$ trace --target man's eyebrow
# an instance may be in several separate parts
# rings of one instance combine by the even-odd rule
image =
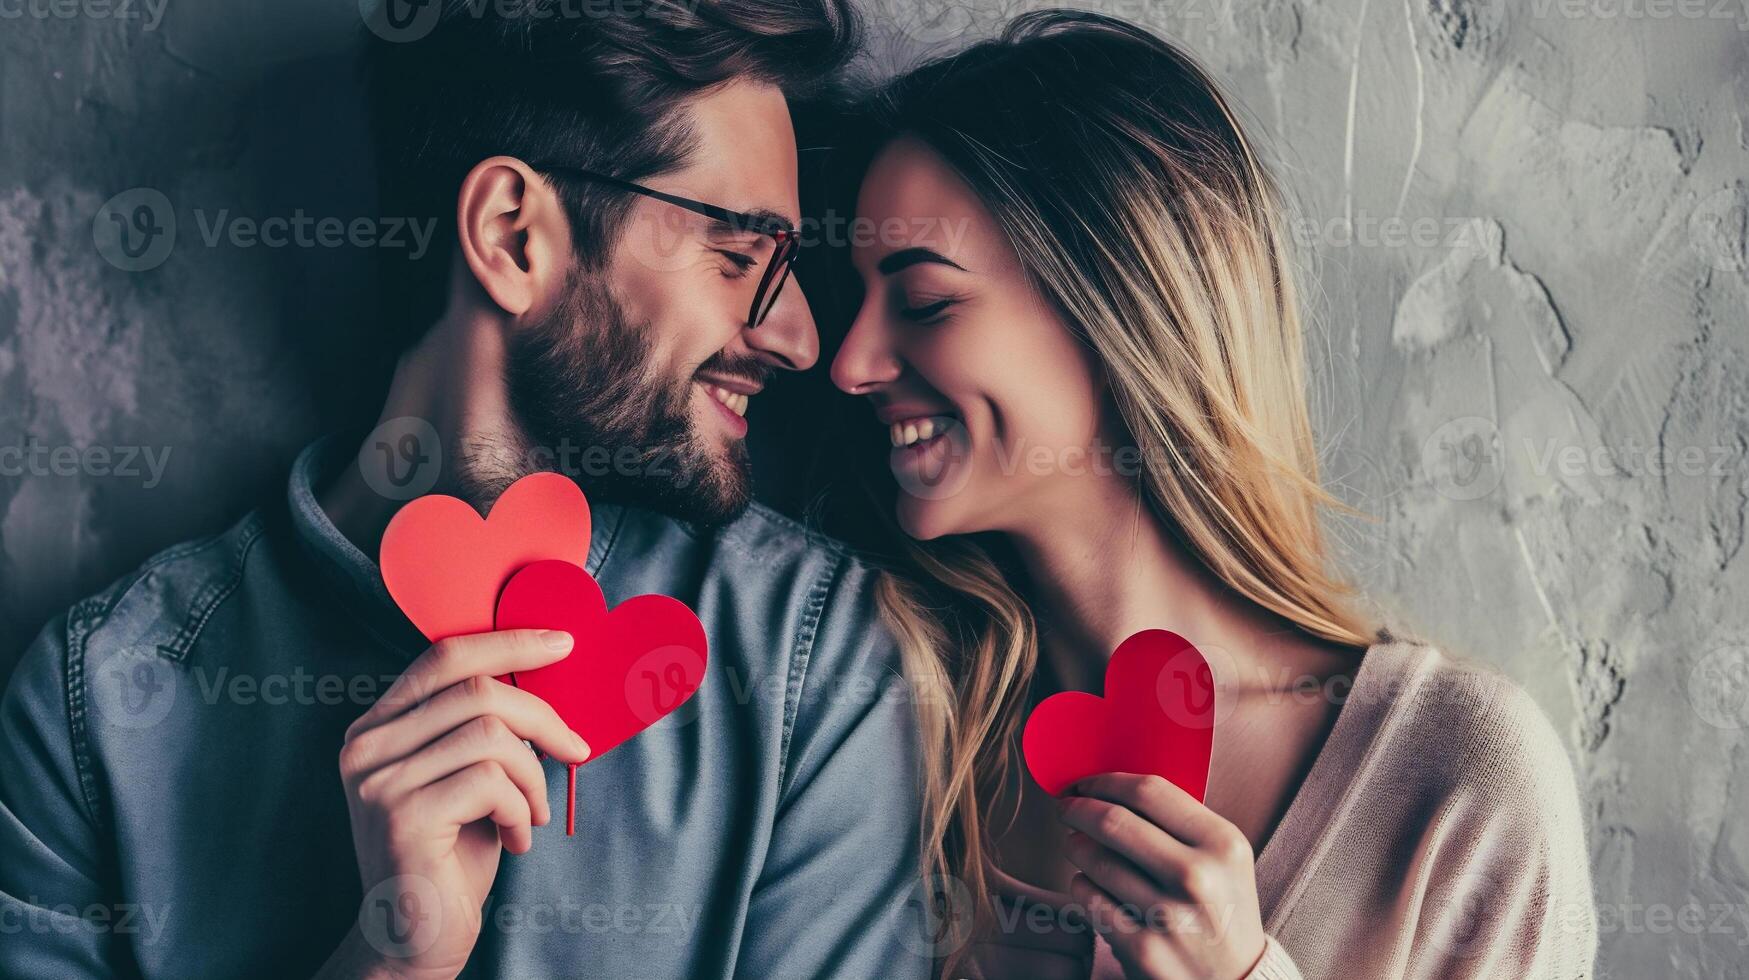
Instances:
[[[912,247],[885,256],[877,265],[877,270],[883,275],[889,276],[913,265],[926,262],[944,264],[965,272],[964,267],[936,251],[923,247]]]
[[[723,236],[762,232],[769,228],[782,228],[794,231],[796,224],[780,212],[766,208],[758,208],[738,213],[748,220],[738,222],[715,218],[710,220],[709,227],[710,234]]]

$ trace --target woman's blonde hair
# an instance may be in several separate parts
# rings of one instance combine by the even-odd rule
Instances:
[[[885,133],[919,138],[943,157],[989,209],[1038,291],[1097,355],[1118,416],[1143,461],[1135,482],[1149,512],[1229,588],[1312,636],[1360,650],[1377,632],[1349,607],[1350,590],[1330,572],[1320,515],[1335,502],[1319,484],[1306,387],[1301,321],[1281,196],[1216,85],[1185,51],[1131,24],[1095,14],[1043,10],[1019,17],[997,38],[917,69],[892,83],[877,102]],[[989,542],[968,536],[908,545],[901,573],[884,576],[878,598],[903,650],[925,737],[924,866],[932,882],[959,881],[975,903],[974,923],[990,922],[992,802],[1013,771],[1017,735],[1037,661],[1037,626],[1007,564]],[[949,971],[965,951],[947,956]]]

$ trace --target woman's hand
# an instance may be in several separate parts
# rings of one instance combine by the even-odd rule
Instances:
[[[1067,855],[1080,870],[1071,883],[1072,894],[1086,908],[1095,929],[1107,939],[1129,978],[1199,978],[1241,980],[1263,956],[1265,940],[1256,889],[1252,849],[1244,833],[1185,792],[1159,776],[1113,773],[1083,779],[1059,799],[1060,818],[1071,828]]]

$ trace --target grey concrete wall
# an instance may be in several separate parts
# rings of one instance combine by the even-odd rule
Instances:
[[[72,3],[0,3],[0,672],[47,617],[169,543],[214,528],[237,512],[323,421],[320,410],[356,378],[337,341],[368,327],[358,300],[368,281],[370,253],[363,248],[263,244],[248,236],[271,219],[372,217],[372,173],[363,161],[360,113],[343,50],[357,23],[356,7],[337,2],[78,0]],[[131,257],[119,248],[116,219],[127,222],[147,251]]]
[[[1743,553],[1749,498],[1749,254],[1749,12],[1743,0],[1105,0],[1092,6],[1153,25],[1195,49],[1241,98],[1300,202],[1318,323],[1312,346],[1329,481],[1376,520],[1342,525],[1348,563],[1393,621],[1500,666],[1522,681],[1567,734],[1588,805],[1605,977],[1749,977],[1749,564]],[[0,442],[34,451],[0,458],[0,673],[44,619],[157,548],[227,520],[360,386],[360,367],[331,353],[371,327],[360,306],[369,248],[248,244],[248,223],[276,217],[376,219],[353,93],[338,57],[359,16],[352,0],[136,0],[127,17],[102,0],[57,6],[0,5]],[[879,70],[984,33],[1031,3],[868,0]],[[169,254],[131,256],[117,249],[115,220],[178,220]]]

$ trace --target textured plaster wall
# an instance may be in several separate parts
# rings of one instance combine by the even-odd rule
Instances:
[[[1330,483],[1374,519],[1342,525],[1347,562],[1395,622],[1502,667],[1528,687],[1567,735],[1588,807],[1605,977],[1749,977],[1749,500],[1749,12],[1743,0],[1106,0],[1091,6],[1147,23],[1186,43],[1231,84],[1300,203],[1318,320],[1312,350]],[[32,452],[0,458],[0,674],[44,619],[161,546],[217,525],[262,491],[300,443],[339,416],[362,372],[333,353],[360,331],[369,250],[350,246],[270,247],[210,235],[242,218],[375,218],[357,111],[341,52],[359,17],[351,0],[137,0],[128,10],[92,2],[0,6],[0,445]],[[877,71],[982,34],[1029,3],[869,0]],[[117,253],[112,216],[177,219],[177,244],[164,256]]]

